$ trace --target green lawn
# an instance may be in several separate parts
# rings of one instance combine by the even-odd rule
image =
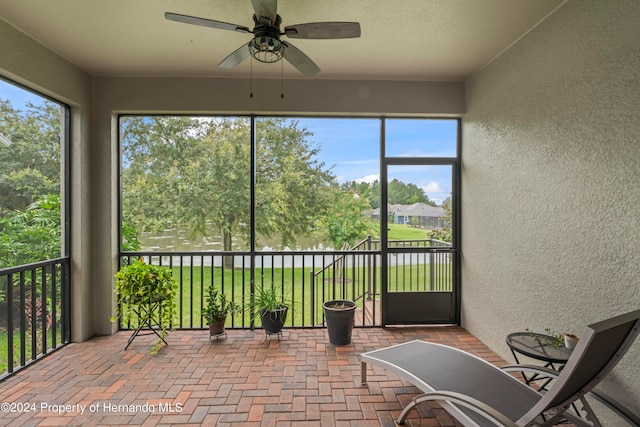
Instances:
[[[343,273],[326,270],[324,276],[317,277],[313,296],[310,277],[312,268],[261,268],[256,271],[256,286],[275,286],[294,302],[294,307],[288,314],[287,326],[308,327],[321,324],[323,320],[322,301],[334,299],[358,299],[365,291],[370,283],[375,283],[378,288],[373,290],[376,294],[380,293],[380,267],[372,271],[376,278],[367,278],[367,269],[355,269],[347,268]],[[176,304],[178,311],[176,328],[199,328],[207,326],[201,318],[201,310],[206,301],[202,300],[207,288],[212,283],[237,303],[246,307],[242,312],[227,320],[228,327],[250,327],[250,312],[247,306],[250,292],[250,273],[248,269],[224,269],[220,267],[197,266],[195,267],[174,267],[173,274],[178,286]],[[400,266],[391,266],[388,271],[390,291],[424,291],[430,289],[431,272],[427,264],[407,264]],[[433,271],[434,290],[450,290],[450,273],[448,267]],[[260,326],[259,319],[255,326]],[[360,299],[357,304],[363,305]]]
[[[198,328],[204,326],[200,315],[202,307],[207,302],[202,300],[208,286],[212,283],[237,303],[246,306],[249,302],[248,297],[251,288],[249,270],[213,268],[205,266],[192,268],[182,267],[182,275],[179,267],[174,267],[173,275],[179,286],[176,302],[182,323],[178,322],[176,326],[189,328],[193,327]],[[316,283],[316,293],[312,295],[310,281],[311,268],[262,268],[256,272],[256,286],[275,286],[284,293],[287,298],[294,301],[294,305],[288,316],[287,325],[292,326],[312,326],[322,322],[322,300],[328,297],[333,298],[332,282],[328,280],[330,275],[325,275],[325,296],[321,294],[321,284]],[[248,327],[250,323],[250,313],[247,306],[242,313],[235,315],[233,319],[227,319],[227,325],[239,327]],[[345,297],[354,298],[350,287],[349,291]],[[335,297],[343,298],[342,294]],[[315,306],[315,313],[311,310]]]
[[[400,224],[388,224],[388,240],[407,240],[424,239],[428,239],[431,232],[431,230],[424,229],[412,227],[408,225]]]
[[[322,301],[333,299],[358,299],[366,290],[370,282],[380,286],[380,266],[370,273],[368,269],[358,268],[354,269],[348,268],[341,274],[327,269],[321,278],[316,279],[315,290],[313,296],[310,282],[311,268],[258,268],[256,272],[255,286],[275,286],[294,302],[294,307],[288,314],[287,326],[314,326],[323,323]],[[227,326],[238,327],[250,327],[250,310],[246,307],[251,287],[249,270],[240,268],[232,269],[224,269],[220,267],[195,266],[193,267],[173,267],[173,275],[179,287],[177,294],[178,317],[175,326],[179,328],[201,328],[207,326],[201,317],[201,313],[207,288],[212,283],[236,303],[245,306],[244,310],[227,321]],[[431,277],[429,265],[412,263],[397,266],[389,266],[389,291],[401,291],[450,290],[450,273],[449,268],[436,269]],[[406,240],[427,239],[431,231],[398,224],[389,224],[389,238],[395,240]],[[367,274],[372,274],[376,277],[368,278]],[[380,288],[372,290],[379,294]],[[433,288],[430,283],[432,277],[434,282]],[[342,277],[333,278],[334,274]],[[260,326],[258,319],[255,326]],[[357,304],[362,305],[361,299]]]

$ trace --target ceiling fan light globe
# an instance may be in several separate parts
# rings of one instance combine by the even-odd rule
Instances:
[[[285,47],[278,39],[271,37],[263,36],[254,38],[249,44],[249,49],[253,57],[260,62],[269,63],[277,62],[283,58]]]

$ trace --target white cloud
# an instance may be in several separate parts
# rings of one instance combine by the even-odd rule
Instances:
[[[437,193],[444,193],[445,191],[440,185],[438,182],[430,182],[424,186],[420,187],[428,194]]]
[[[356,182],[359,183],[365,182],[370,184],[377,180],[379,181],[380,175],[378,174],[372,174],[364,177],[363,178],[355,179]]]
[[[445,199],[451,195],[449,190],[444,189],[438,182],[430,182],[425,185],[421,186],[421,189],[423,189],[429,198],[429,199],[441,206]]]

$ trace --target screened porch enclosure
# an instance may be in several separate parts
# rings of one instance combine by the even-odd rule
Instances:
[[[170,116],[121,116],[121,264],[143,256],[145,262],[170,266],[177,284],[177,328],[207,328],[201,313],[206,303],[206,291],[211,285],[244,308],[226,323],[233,328],[261,327],[252,318],[251,296],[260,288],[273,287],[293,303],[285,327],[325,327],[322,303],[334,299],[348,299],[357,302],[356,326],[382,326],[389,323],[384,316],[390,295],[446,297],[444,316],[421,319],[394,319],[392,323],[457,323],[456,292],[456,184],[459,120],[450,119],[424,119]],[[398,225],[394,220],[399,210],[424,212],[424,206],[442,214],[429,221],[418,216]],[[136,318],[121,321],[120,327],[127,329],[136,325]],[[388,165],[415,163],[419,166],[387,169]]]

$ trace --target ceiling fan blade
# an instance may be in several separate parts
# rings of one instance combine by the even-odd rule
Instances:
[[[282,43],[285,47],[284,58],[289,62],[296,68],[305,75],[309,76],[318,73],[320,69],[309,57],[300,50],[291,44],[286,42],[282,41]]]
[[[269,19],[272,24],[276,23],[277,7],[277,0],[252,0],[252,3],[255,14],[258,18],[263,17]]]
[[[201,26],[218,29],[236,31],[244,33],[251,33],[252,31],[247,27],[239,25],[201,18],[184,15],[169,12],[165,12],[165,19],[178,22]]]
[[[361,33],[360,23],[354,22],[318,22],[316,23],[307,23],[288,26],[284,28],[284,33],[290,38],[313,39],[331,39],[354,38],[360,37]]]
[[[250,52],[248,47],[248,43],[245,43],[229,55],[222,61],[218,65],[218,67],[225,68],[234,68],[250,56]]]

